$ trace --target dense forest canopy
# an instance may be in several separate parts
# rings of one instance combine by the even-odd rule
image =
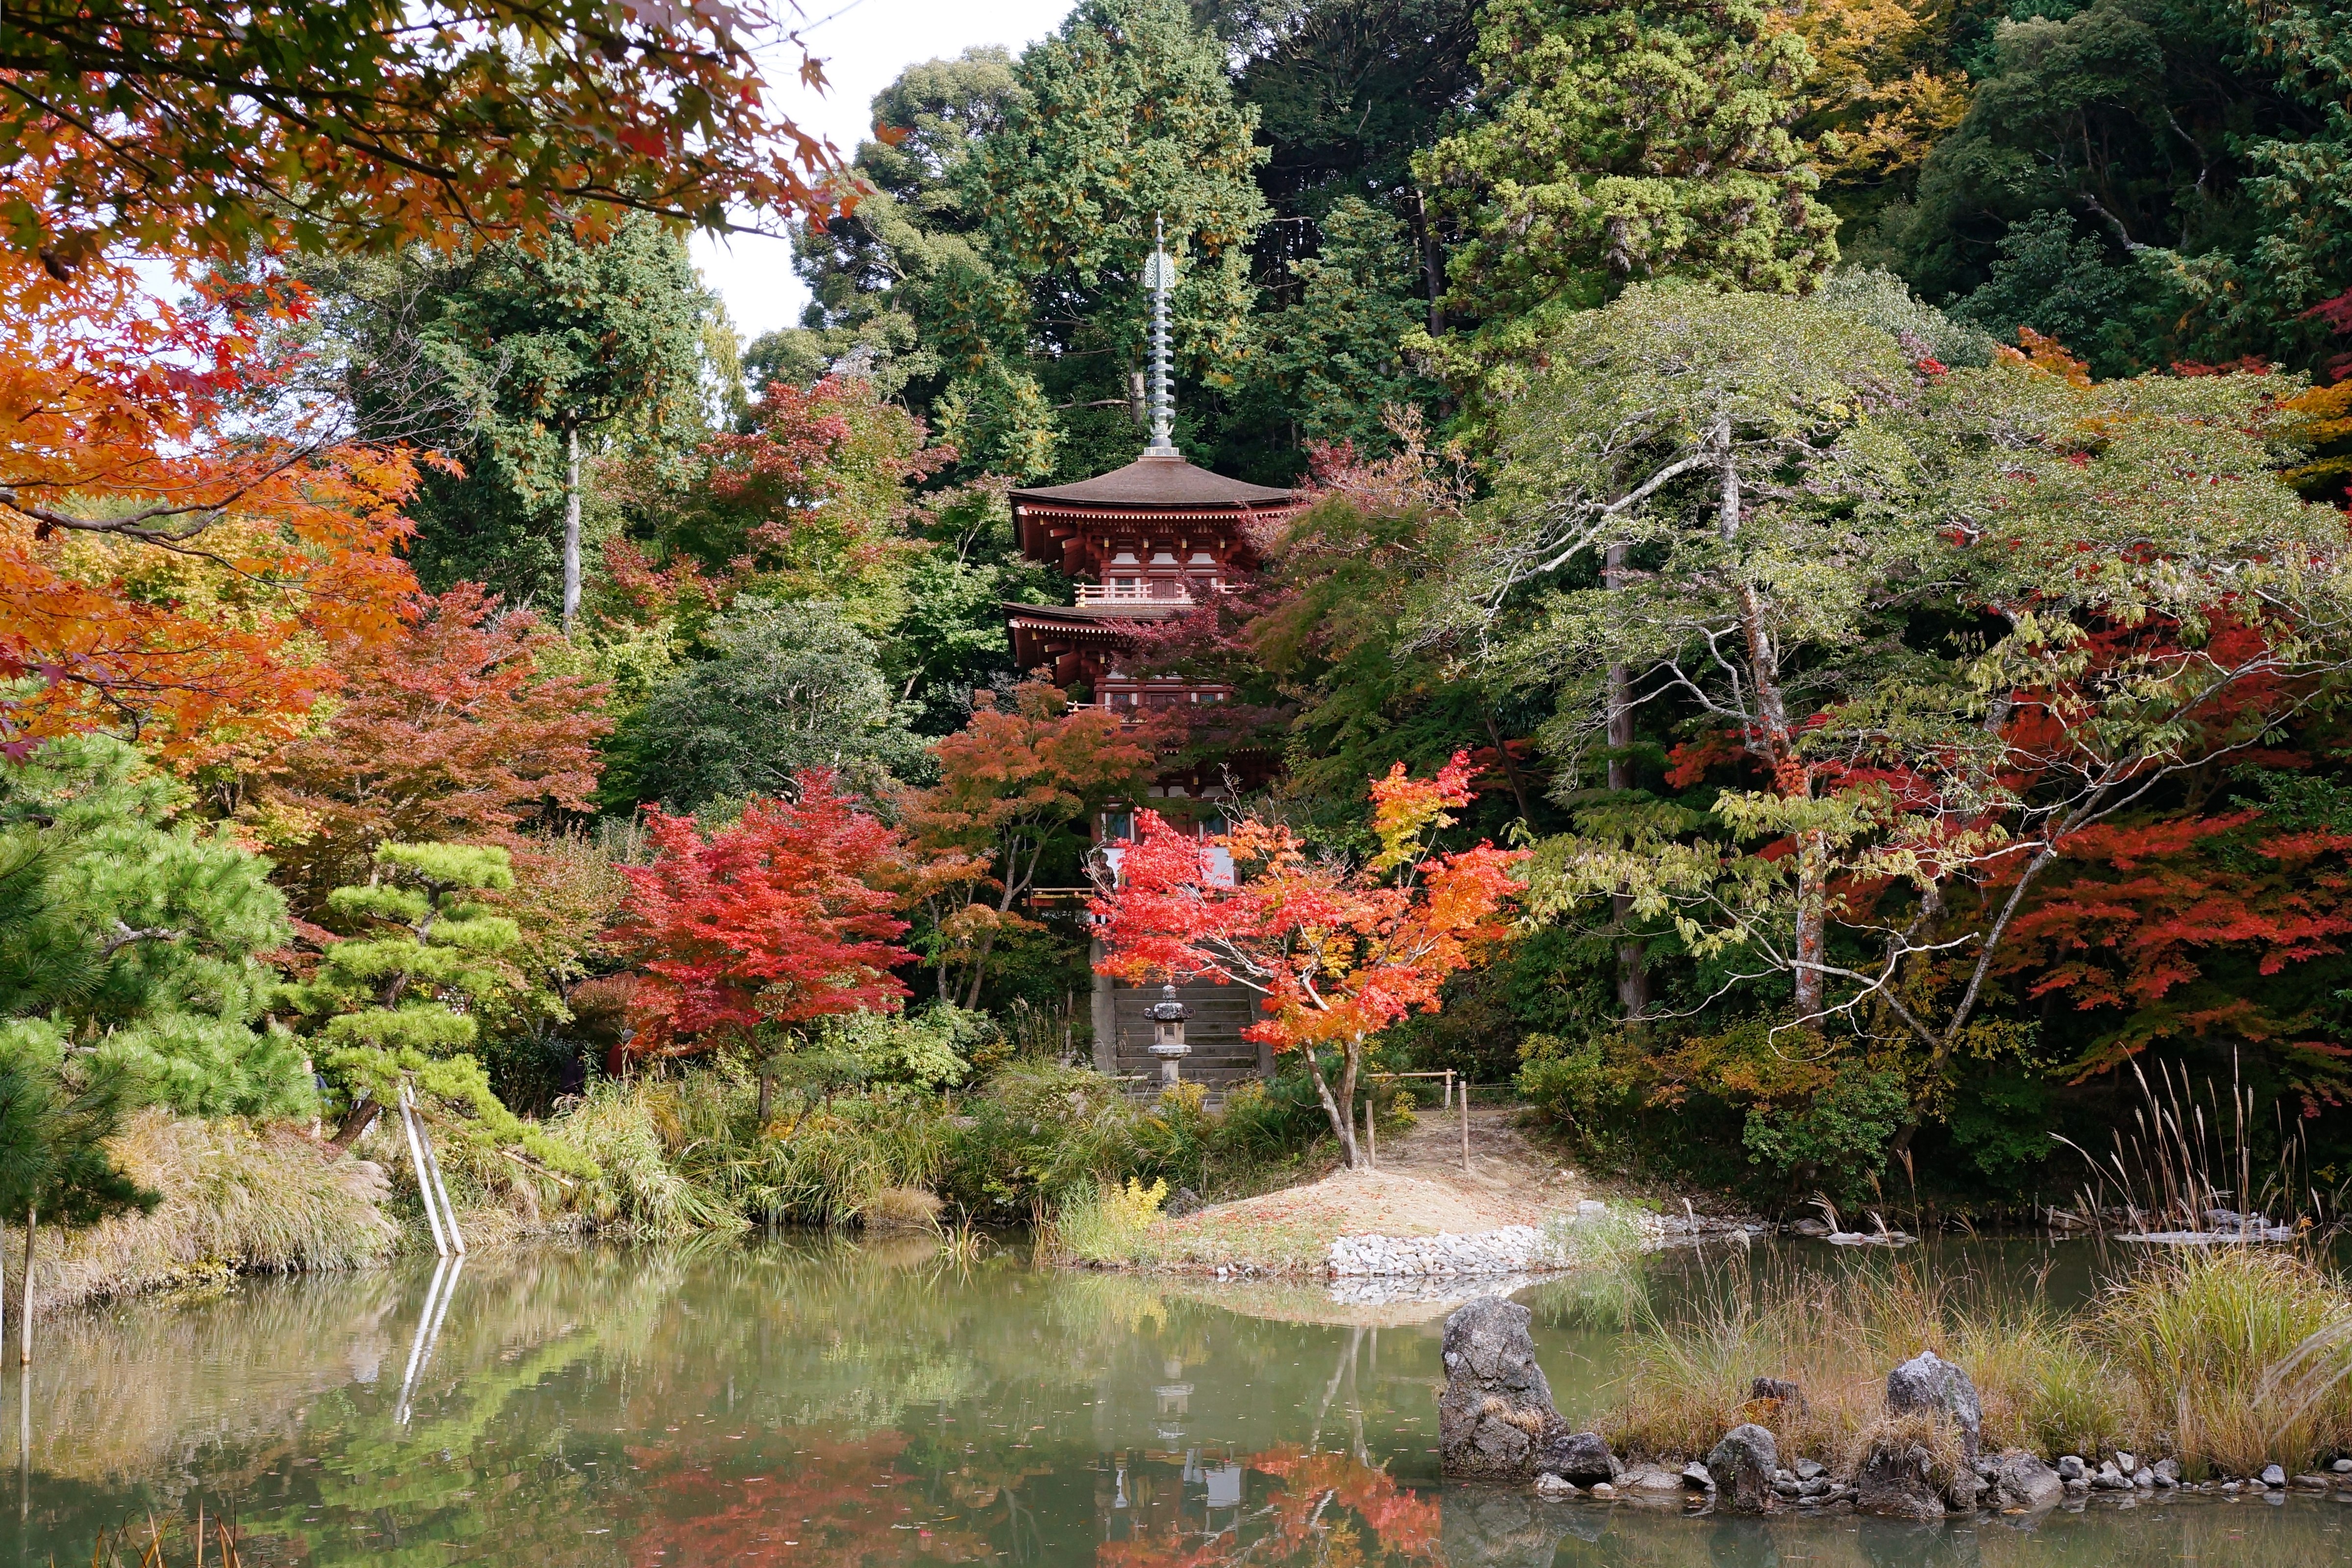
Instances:
[[[463,153],[411,92],[399,140],[336,143],[304,184],[271,174],[294,152],[266,117],[198,157],[161,99],[137,146],[223,175],[93,205],[75,138],[5,97],[0,343],[0,1045],[56,1072],[84,1046],[185,1113],[335,1114],[347,1142],[404,1080],[467,1128],[479,1180],[586,1179],[596,1161],[522,1121],[610,1075],[710,1071],[745,1094],[874,1118],[1021,1056],[1082,1055],[1095,837],[1173,769],[1240,768],[1241,905],[1296,881],[1372,909],[1423,910],[1412,867],[1486,866],[1475,940],[1414,969],[1418,1011],[1360,1009],[1347,1039],[1288,1021],[1286,1136],[1353,1136],[1316,1058],[1456,1068],[1520,1090],[1589,1154],[1777,1194],[1864,1193],[1899,1162],[1956,1204],[2017,1205],[2062,1185],[2056,1134],[2096,1145],[2138,1060],[2245,1079],[2332,1181],[2352,1175],[2352,785],[2343,700],[2352,664],[2352,20],[2294,0],[1082,0],[1044,40],[912,63],[873,101],[874,136],[838,160],[752,112],[663,110],[751,68],[708,5],[556,54],[527,82],[469,56],[461,82],[504,139],[445,179],[392,154]],[[1021,548],[1009,492],[1101,475],[1143,450],[1148,258],[1165,235],[1180,451],[1219,474],[1300,491],[1297,514],[1248,538],[1248,578],[1131,636],[1123,660],[1231,698],[1139,727],[1013,665],[1006,606],[1070,605],[1074,584]],[[803,321],[744,343],[683,248],[738,202],[793,227]],[[1139,936],[1144,952],[1255,954],[1271,974],[1322,937],[1238,928]],[[362,12],[281,68],[303,82],[357,56],[427,79]],[[36,5],[0,74],[87,71],[69,25]],[[1443,779],[1404,862],[1381,803]],[[180,292],[159,307],[123,244],[168,247]],[[213,39],[206,70],[262,69]]]

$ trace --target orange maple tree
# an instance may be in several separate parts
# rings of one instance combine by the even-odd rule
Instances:
[[[595,0],[295,0],[240,8],[157,4],[151,0],[12,0],[0,49],[0,158],[41,171],[0,198],[0,236],[62,277],[121,242],[221,256],[280,247],[388,250],[414,239],[478,239],[571,226],[593,229],[632,208],[715,229],[730,226],[734,208],[819,214],[852,204],[857,187],[834,149],[772,108],[758,47],[791,38],[791,11],[759,0],[668,0],[657,5]],[[822,68],[802,50],[799,84],[822,89]]]
[[[540,662],[561,639],[530,609],[507,609],[478,584],[461,584],[437,597],[420,595],[397,637],[358,651],[343,669],[349,684],[329,723],[291,742],[260,764],[240,814],[259,829],[279,867],[281,885],[308,889],[319,901],[335,886],[364,879],[368,858],[386,841],[493,843],[520,851],[527,835],[555,826],[562,812],[590,813],[598,773],[597,743],[611,727],[601,705],[605,688],[581,678],[546,671]]]
[[[1100,972],[1136,983],[1194,975],[1258,992],[1265,1016],[1244,1033],[1281,1051],[1300,1049],[1351,1168],[1361,1163],[1352,1120],[1365,1039],[1412,1012],[1437,1013],[1445,978],[1478,961],[1507,938],[1507,912],[1521,886],[1514,868],[1527,855],[1482,842],[1463,851],[1440,851],[1435,838],[1472,799],[1469,757],[1458,752],[1433,779],[1412,780],[1400,763],[1370,786],[1374,855],[1356,865],[1335,854],[1314,855],[1287,826],[1246,815],[1222,834],[1202,838],[1178,831],[1151,811],[1139,814],[1139,838],[1121,845],[1092,906],[1107,952]],[[1326,1078],[1318,1052],[1337,1047],[1342,1068],[1336,1094]]]
[[[306,314],[309,295],[283,280],[199,283],[184,304],[158,301],[132,266],[101,258],[60,281],[26,256],[0,252],[0,750],[19,757],[46,737],[110,728],[184,767],[264,749],[292,734],[319,696],[336,688],[335,650],[390,638],[415,582],[397,551],[411,531],[400,510],[416,478],[408,454],[337,438],[334,413],[296,395],[299,360],[265,348],[264,329]]]
[[[991,953],[1007,935],[1040,928],[1020,910],[1049,851],[1084,832],[1090,815],[1108,802],[1141,790],[1156,757],[1141,731],[1098,707],[1072,707],[1059,689],[1034,681],[1017,688],[1010,709],[999,706],[992,692],[975,692],[971,723],[932,745],[940,773],[935,785],[902,793],[898,808],[910,840],[899,883],[924,914],[923,945],[943,1002],[961,983],[966,1006],[976,1005]]]

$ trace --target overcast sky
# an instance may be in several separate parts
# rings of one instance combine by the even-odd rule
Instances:
[[[1073,0],[799,0],[807,21],[801,29],[813,52],[824,60],[831,87],[824,95],[802,89],[793,73],[798,56],[789,46],[766,53],[775,101],[805,128],[830,139],[846,159],[870,133],[870,102],[908,63],[955,57],[974,45],[1003,44],[1015,51],[1053,30],[1072,7]],[[720,292],[732,322],[747,341],[765,331],[796,323],[808,295],[793,272],[788,241],[740,235],[721,239],[697,233],[690,245],[706,280]]]

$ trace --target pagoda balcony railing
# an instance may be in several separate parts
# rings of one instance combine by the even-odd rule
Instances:
[[[1189,584],[1173,580],[1161,579],[1123,584],[1080,584],[1076,585],[1076,604],[1081,606],[1114,604],[1149,604],[1182,606],[1200,602]],[[1214,590],[1221,595],[1235,592],[1235,586],[1219,582]]]

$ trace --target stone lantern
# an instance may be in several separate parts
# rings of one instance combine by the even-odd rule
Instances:
[[[1161,1089],[1173,1089],[1179,1082],[1181,1060],[1190,1053],[1184,1038],[1184,1025],[1190,1011],[1176,997],[1173,984],[1162,986],[1162,999],[1146,1010],[1153,1024],[1154,1038],[1149,1052],[1161,1062]]]

